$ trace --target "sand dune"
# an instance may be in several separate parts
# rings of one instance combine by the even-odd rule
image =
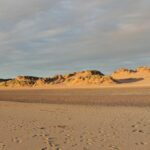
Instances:
[[[3,81],[3,79],[0,83],[0,87],[49,87],[58,86],[59,88],[59,85],[64,87],[67,86],[81,86],[104,85],[108,85],[117,84],[117,80],[116,82],[112,77],[108,76],[106,76],[100,72],[95,70],[88,70],[86,71],[76,72],[66,75],[57,75],[53,77],[50,78],[50,77],[45,78],[28,76],[18,76],[14,79],[11,79],[7,81]]]
[[[135,70],[131,70],[124,68],[122,68],[116,71],[111,75],[112,77],[113,78],[122,84],[130,86],[131,85],[135,85],[140,86],[138,85],[146,86],[150,86],[150,68],[148,67],[139,67]]]
[[[81,87],[94,87],[121,86],[131,86],[135,85],[139,86],[149,86],[150,84],[150,68],[148,67],[138,67],[138,68],[134,70],[130,70],[125,68],[122,68],[116,71],[110,75],[105,75],[99,71],[95,70],[88,70],[79,72],[75,72],[70,74],[64,75],[57,75],[53,77],[49,77],[43,78],[43,77],[23,76],[18,76],[14,79],[1,79],[0,82],[0,87],[3,88],[32,88],[54,88],[52,87],[61,88]]]
[[[57,75],[53,77],[49,77],[45,78],[41,77],[23,76],[18,76],[14,79],[1,79],[0,82],[0,87],[3,88],[5,87],[10,88],[22,88],[26,87],[31,88],[29,87],[36,88],[49,88],[58,87],[56,88],[64,87],[62,88],[69,87],[87,87],[116,86],[122,85],[127,86],[131,86],[135,85],[139,86],[149,86],[150,84],[150,68],[148,67],[140,67],[134,70],[130,70],[125,68],[122,68],[118,70],[111,74],[111,76],[105,75],[99,71],[95,70],[88,70],[79,72],[75,72],[67,75]]]

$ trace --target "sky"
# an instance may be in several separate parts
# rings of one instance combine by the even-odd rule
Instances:
[[[56,74],[61,73],[65,74],[71,72],[90,69],[96,69],[108,74],[118,68],[123,67],[134,68],[138,66],[150,65],[150,0],[123,0],[125,1],[117,0],[0,0],[0,77],[14,77],[18,75],[50,76]]]

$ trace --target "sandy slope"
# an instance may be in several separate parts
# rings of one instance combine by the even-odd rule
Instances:
[[[149,150],[150,146],[150,111],[149,107],[133,107],[115,106],[116,107],[108,106],[110,107],[90,105],[88,106],[80,105],[69,105],[65,104],[61,105],[55,104],[30,104],[11,102],[0,102],[0,150]]]
[[[150,68],[148,67],[140,67],[135,70],[131,70],[124,68],[118,70],[113,73],[112,74],[111,76],[115,79],[121,83],[121,85],[130,87],[131,86],[150,86]]]

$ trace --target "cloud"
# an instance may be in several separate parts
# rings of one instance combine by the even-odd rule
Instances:
[[[29,17],[34,17],[35,14],[36,16],[36,14],[46,10],[53,6],[56,2],[53,0],[41,0],[43,1],[39,0],[29,0],[31,1],[27,0],[1,0],[0,3],[0,11],[1,9],[0,17],[1,19],[9,21],[18,21],[23,20]]]
[[[123,1],[117,0],[75,0],[77,1],[69,0],[22,0],[1,0],[0,3],[0,72],[1,72],[0,76],[8,76],[26,73],[30,74],[45,75],[53,74],[63,70],[67,71],[78,70],[89,68],[102,69],[100,68],[105,67],[104,71],[108,72],[117,67],[124,65],[134,66],[146,63],[148,66],[150,62],[150,46],[149,42],[150,36],[150,13],[149,9],[150,3],[148,0],[137,0],[136,3],[130,0]]]

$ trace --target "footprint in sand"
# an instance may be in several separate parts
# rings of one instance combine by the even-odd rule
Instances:
[[[144,133],[144,131],[140,129],[141,130],[133,129],[132,132],[135,132]]]
[[[45,147],[40,150],[47,150],[49,148]]]
[[[114,150],[120,150],[117,146],[113,145],[109,145],[110,148]]]
[[[89,139],[86,139],[86,144],[88,145],[92,145],[93,144],[93,140],[91,138],[87,138]]]
[[[137,129],[133,129],[132,132],[137,132]]]
[[[4,143],[0,142],[0,150],[3,150],[6,146]]]
[[[39,129],[43,130],[47,129],[45,127],[40,127]]]
[[[22,143],[22,140],[20,138],[16,137],[12,139],[13,142],[18,143]]]
[[[85,147],[83,147],[83,150],[89,150],[89,148]]]
[[[138,130],[138,132],[143,133],[145,132],[142,130]]]
[[[71,145],[73,146],[71,147],[75,147],[79,144],[76,143]]]
[[[55,142],[56,138],[52,137],[50,137],[49,136],[48,141],[49,146],[55,150],[61,150],[60,145]]]
[[[135,145],[139,146],[137,145],[146,145],[148,143],[144,142],[138,142],[140,143],[136,142]]]
[[[136,125],[131,125],[132,128],[136,128]]]
[[[39,135],[35,134],[32,136],[34,138],[38,136]]]
[[[135,124],[139,124],[138,125],[142,123],[139,121]]]

